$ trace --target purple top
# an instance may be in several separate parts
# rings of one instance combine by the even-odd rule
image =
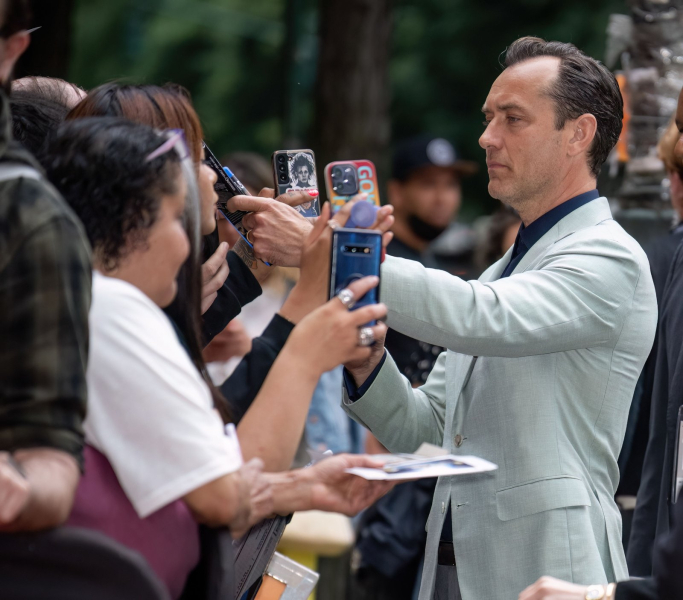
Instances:
[[[106,457],[92,446],[86,445],[84,452],[85,472],[80,481],[68,525],[93,529],[102,532],[125,546],[138,552],[145,558],[158,577],[167,587],[172,598],[176,599],[180,597],[189,574],[199,561],[200,550],[198,526],[185,503],[181,500],[175,501],[144,519],[139,517],[119,484],[117,477]]]

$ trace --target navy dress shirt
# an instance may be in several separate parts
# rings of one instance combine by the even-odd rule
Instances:
[[[508,277],[513,271],[528,251],[553,227],[562,219],[578,208],[600,197],[598,190],[592,190],[572,198],[555,207],[534,221],[528,226],[521,225],[513,247],[511,259],[500,278]]]
[[[596,189],[576,196],[555,207],[537,219],[527,226],[522,224],[515,241],[510,261],[501,275],[501,279],[510,276],[516,267],[529,250],[548,232],[561,220],[575,210],[601,196]],[[371,386],[382,367],[386,358],[386,352],[382,359],[365,382],[358,388],[348,372],[344,369],[344,381],[350,400],[355,403]],[[442,540],[447,541],[452,541],[451,511],[450,506],[443,525]]]

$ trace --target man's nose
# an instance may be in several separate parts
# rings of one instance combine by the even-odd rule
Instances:
[[[496,127],[493,120],[486,127],[483,132],[479,139],[479,144],[481,148],[486,149],[490,147],[497,147],[498,143],[498,137],[499,137],[496,133]]]

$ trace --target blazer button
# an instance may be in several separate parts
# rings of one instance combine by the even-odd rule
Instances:
[[[461,447],[463,442],[463,438],[461,434],[457,434],[454,438],[454,443],[457,448]]]

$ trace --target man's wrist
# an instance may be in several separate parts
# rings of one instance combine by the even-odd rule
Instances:
[[[345,369],[352,381],[356,385],[356,390],[361,397],[366,390],[361,388],[369,387],[369,386],[378,374],[386,359],[387,354],[385,349],[377,361],[366,366],[355,368],[349,368],[345,365]]]

